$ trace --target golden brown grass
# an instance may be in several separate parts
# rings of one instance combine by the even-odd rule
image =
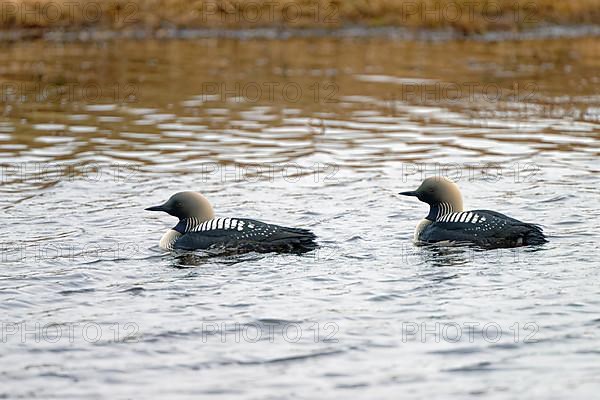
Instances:
[[[120,30],[127,29],[196,28],[318,27],[333,28],[352,25],[371,26],[396,26],[422,28],[454,28],[467,34],[495,30],[518,30],[543,24],[600,24],[600,0],[0,0],[0,29],[59,29],[78,30],[89,28]]]

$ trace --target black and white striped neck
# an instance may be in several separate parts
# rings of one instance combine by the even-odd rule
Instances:
[[[434,222],[441,219],[443,217],[452,213],[462,211],[453,207],[451,203],[442,202],[440,203],[431,204],[429,213],[425,219]]]
[[[199,218],[193,217],[190,217],[186,218],[180,219],[178,223],[173,229],[174,230],[182,234],[184,234],[191,231],[197,226],[203,223],[205,221],[200,220]]]
[[[253,224],[240,219],[232,218],[215,218],[208,220],[204,220],[194,217],[189,217],[180,220],[178,224],[172,229],[182,234],[193,232],[209,231],[219,229],[240,231],[244,229],[246,224],[247,224],[249,228],[254,228]]]

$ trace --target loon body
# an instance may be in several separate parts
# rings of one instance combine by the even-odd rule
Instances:
[[[429,214],[418,224],[414,234],[414,242],[419,243],[437,243],[441,242],[458,243],[472,243],[483,247],[496,248],[513,247],[542,244],[547,242],[541,228],[537,225],[523,222],[494,211],[484,210],[463,211],[462,197],[457,185],[453,182],[447,179],[439,177],[432,177],[424,180],[417,190],[399,193],[406,196],[415,196],[421,201],[429,204],[430,208]]]
[[[163,211],[180,219],[179,223],[164,234],[159,243],[159,247],[164,250],[198,250],[219,249],[234,250],[238,252],[245,252],[252,251],[264,253],[269,252],[289,252],[302,253],[316,248],[315,236],[310,230],[286,227],[265,223],[251,219],[239,218],[215,218],[212,207],[206,198],[197,192],[179,192],[174,195],[165,203],[161,205],[147,208],[148,211]]]

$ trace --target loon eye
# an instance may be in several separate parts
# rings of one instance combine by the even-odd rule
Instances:
[[[178,203],[177,201],[175,205],[177,208],[181,208],[182,207],[182,203],[178,201]]]

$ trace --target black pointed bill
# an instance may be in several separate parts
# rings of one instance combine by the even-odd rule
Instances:
[[[166,211],[163,205],[158,205],[160,206],[155,206],[149,207],[144,210],[148,211]]]
[[[415,191],[406,191],[404,192],[397,193],[400,195],[407,196],[416,196],[414,197],[418,196],[417,192]]]

